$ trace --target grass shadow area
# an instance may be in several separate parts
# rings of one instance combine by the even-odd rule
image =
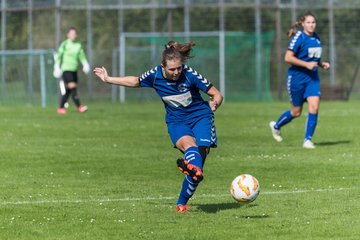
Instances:
[[[348,140],[345,141],[333,141],[321,142],[317,142],[316,145],[321,146],[327,146],[338,145],[345,144],[349,144],[352,142]]]
[[[226,203],[208,204],[199,204],[193,205],[200,209],[202,211],[208,213],[216,213],[220,211],[225,210],[241,208],[245,207],[248,208],[256,207],[258,205],[254,204],[248,204],[250,205],[240,204],[235,202],[233,203]]]

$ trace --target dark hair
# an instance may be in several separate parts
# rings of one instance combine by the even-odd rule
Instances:
[[[163,66],[166,66],[166,62],[167,60],[180,59],[182,63],[186,62],[188,59],[193,57],[194,56],[190,56],[191,51],[193,47],[195,45],[192,41],[185,43],[179,43],[174,41],[170,41],[165,45],[165,49],[162,53],[162,60],[161,62]]]
[[[76,27],[72,26],[68,28],[67,33],[68,33],[73,30],[77,33],[78,32]]]
[[[316,18],[315,15],[310,12],[311,11],[306,11],[303,15],[299,17],[296,21],[291,27],[288,31],[287,34],[288,38],[291,38],[294,34],[295,36],[296,30],[297,32],[298,27],[302,26],[302,24],[305,20],[306,17],[310,16],[314,17],[314,18],[316,22]]]

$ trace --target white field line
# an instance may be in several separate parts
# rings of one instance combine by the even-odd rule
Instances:
[[[23,201],[12,201],[0,202],[0,205],[25,205],[57,203],[86,203],[97,202],[101,203],[108,202],[122,202],[141,201],[158,200],[156,201],[167,200],[173,200],[177,199],[177,196],[162,196],[158,197],[132,197],[112,199],[108,198],[100,199],[85,199],[73,200],[69,199],[61,200],[45,200]],[[360,189],[358,188],[329,188],[327,189],[309,189],[289,191],[279,191],[261,192],[261,195],[271,195],[292,194],[310,193],[325,192],[329,192]],[[231,197],[230,193],[228,194],[203,194],[194,196],[194,199],[201,198],[221,198],[225,197],[229,198]]]

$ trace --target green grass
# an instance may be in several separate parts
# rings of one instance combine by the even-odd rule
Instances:
[[[0,107],[0,239],[152,239],[358,239],[360,232],[360,176],[360,130],[358,122],[360,117],[359,102],[322,102],[318,126],[314,138],[317,148],[313,150],[302,149],[306,113],[283,129],[284,142],[278,144],[271,138],[268,122],[275,119],[289,106],[285,103],[225,103],[216,114],[216,122],[219,145],[218,149],[212,149],[205,166],[205,176],[192,201],[191,214],[179,214],[173,211],[183,177],[176,167],[175,160],[182,155],[172,147],[164,121],[164,111],[161,104],[116,104],[94,103],[87,114],[77,114],[73,108],[66,116],[58,116],[53,108],[23,107]],[[250,173],[260,181],[261,193],[252,204],[241,206],[232,199],[229,192],[230,181],[241,173]]]

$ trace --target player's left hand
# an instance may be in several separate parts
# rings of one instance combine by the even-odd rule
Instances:
[[[330,67],[330,63],[328,62],[323,62],[322,61],[321,66],[324,70],[328,70]]]

